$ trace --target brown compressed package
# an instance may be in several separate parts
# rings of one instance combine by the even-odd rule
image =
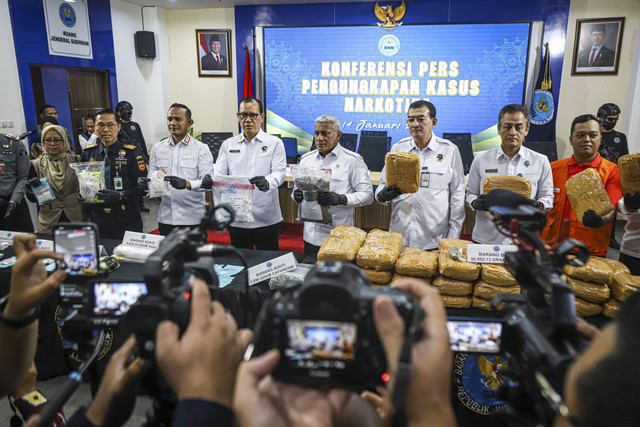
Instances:
[[[569,178],[566,184],[566,191],[570,201],[572,209],[578,220],[582,223],[584,213],[588,210],[593,210],[601,218],[611,213],[615,209],[606,192],[600,176],[594,168],[589,168]]]
[[[357,243],[361,246],[364,242],[366,238],[367,234],[365,231],[353,226],[338,225],[330,231],[330,236],[332,237],[341,238],[353,241]]]
[[[441,295],[462,296],[466,295],[470,295],[473,291],[473,283],[468,281],[463,281],[450,279],[442,276],[438,276],[433,280],[432,285],[438,289]]]
[[[630,274],[630,271],[628,267],[623,263],[617,260],[607,258],[599,257],[595,257],[600,260],[601,260],[606,263],[611,267],[613,274],[612,276],[619,273]]]
[[[470,242],[466,240],[450,238],[443,238],[439,240],[438,250],[441,252],[447,252],[450,247],[458,247],[461,251],[463,256],[466,256],[466,247]]]
[[[640,291],[640,276],[635,276],[628,274],[615,274],[610,284],[611,291],[613,295],[616,299],[620,301],[624,301],[636,292]]]
[[[602,306],[598,304],[592,303],[576,297],[575,300],[575,305],[577,314],[582,317],[587,317],[596,315],[602,313]]]
[[[613,272],[608,263],[597,257],[590,257],[584,266],[578,267],[567,265],[564,268],[566,274],[574,278],[590,282],[605,284],[609,284]]]
[[[353,261],[355,257],[362,244],[354,241],[341,238],[331,237],[330,235],[323,243],[319,250],[317,257],[318,260],[345,261]]]
[[[574,291],[575,296],[589,302],[601,304],[609,299],[611,293],[610,289],[607,285],[587,282],[567,276],[563,277]]]
[[[422,277],[433,277],[437,272],[438,262],[436,253],[414,248],[404,248],[395,264],[395,271],[400,274],[409,276]]]
[[[486,178],[483,185],[483,193],[487,194],[491,191],[497,189],[503,189],[514,192],[527,198],[531,198],[531,182],[526,178],[515,176],[491,176]]]
[[[364,269],[363,267],[362,271],[369,279],[373,284],[386,285],[390,283],[392,275],[390,271],[378,271],[370,269]]]
[[[387,186],[395,185],[403,194],[410,193],[416,193],[419,188],[420,160],[418,155],[404,152],[388,152],[385,158],[385,169]]]
[[[374,228],[367,236],[363,245],[358,251],[356,257],[356,264],[363,268],[371,268],[380,271],[388,271],[392,269],[402,250],[403,238],[402,233],[392,232],[388,232]]]
[[[445,307],[454,308],[471,308],[472,300],[471,296],[460,296],[442,295],[441,293],[440,297]]]
[[[481,274],[484,281],[492,285],[506,287],[516,286],[519,284],[516,280],[508,270],[505,266],[498,264],[482,264],[482,269]]]
[[[482,280],[478,280],[475,285],[473,295],[476,297],[482,298],[488,300],[490,300],[498,294],[503,293],[516,294],[520,294],[521,290],[520,286],[514,286],[508,287],[496,286],[492,284],[486,282]]]
[[[629,154],[620,157],[618,161],[622,194],[624,195],[628,193],[633,195],[635,193],[640,191],[640,154]]]
[[[621,303],[617,300],[613,298],[612,298],[603,304],[603,308],[602,313],[607,316],[610,317],[615,317],[619,311],[621,306]]]
[[[438,261],[440,274],[441,274],[449,278],[465,281],[473,281],[478,278],[481,268],[481,264],[457,261],[452,259],[448,253],[439,252]]]
[[[412,280],[416,281],[416,280],[428,286],[432,286],[432,282],[431,279],[427,278],[415,277],[407,276],[396,273],[395,273],[392,278],[390,285],[391,286],[392,286],[397,282],[403,280]]]

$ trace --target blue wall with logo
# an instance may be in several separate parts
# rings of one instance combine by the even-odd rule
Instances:
[[[487,0],[480,2],[473,0],[418,0],[405,3],[407,8],[406,14],[402,20],[403,23],[463,23],[509,21],[529,21],[540,20],[545,22],[543,44],[555,37],[566,38],[570,0],[542,0],[535,2],[524,0],[515,0],[511,2],[500,0]],[[253,27],[260,25],[303,26],[301,25],[322,26],[361,24],[375,24],[377,20],[374,14],[375,2],[360,3],[288,4],[281,5],[235,6],[236,52],[238,94],[240,99],[242,95],[245,56],[243,50],[245,44],[253,51]],[[562,68],[563,52],[550,57],[554,97],[557,106]],[[400,1],[380,3],[384,5],[400,6]],[[254,65],[252,56],[252,69]]]
[[[117,92],[115,63],[113,39],[109,0],[85,0],[88,6],[93,52],[93,60],[53,55],[49,55],[43,0],[9,0],[9,4],[23,103],[27,129],[35,129],[37,125],[37,113],[35,107],[29,64],[42,64],[69,67],[77,67],[109,70],[110,95],[112,104],[117,101]],[[71,129],[70,112],[59,111],[61,123]],[[64,103],[64,95],[55,90],[54,102],[49,100],[49,94],[45,92],[45,100],[52,105],[57,98]],[[37,136],[33,135],[32,140]]]

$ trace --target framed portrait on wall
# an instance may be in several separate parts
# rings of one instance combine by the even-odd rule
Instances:
[[[576,25],[576,33],[572,67],[572,75],[618,75],[618,69],[625,18],[619,17],[617,18],[578,19]]]
[[[231,30],[226,29],[222,30],[203,30],[197,29],[196,33],[198,65],[198,69],[199,77],[232,77]]]

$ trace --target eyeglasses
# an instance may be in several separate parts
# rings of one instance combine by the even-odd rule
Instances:
[[[96,129],[100,130],[105,128],[105,127],[111,130],[115,129],[116,128],[118,124],[116,123],[110,122],[105,124],[103,123],[98,123],[95,125]]]
[[[57,138],[53,139],[49,138],[47,138],[43,140],[43,143],[53,145],[58,145],[63,143],[63,139]]]
[[[238,118],[239,118],[242,120],[250,119],[253,121],[257,119],[260,115],[261,114],[255,113],[248,113],[242,112],[244,113],[237,113]]]
[[[410,125],[411,124],[417,121],[417,122],[421,124],[426,122],[430,119],[425,116],[419,116],[417,117],[409,117],[407,121]]]

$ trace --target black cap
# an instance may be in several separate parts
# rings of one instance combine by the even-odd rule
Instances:
[[[220,39],[218,34],[214,34],[210,36],[209,43],[210,45],[213,41],[217,41],[220,42]]]
[[[592,24],[591,27],[590,33],[595,32],[606,32],[604,24]]]
[[[616,104],[612,103],[604,103],[598,110],[597,114],[598,118],[612,115],[616,115],[620,114],[621,110],[620,109]]]

